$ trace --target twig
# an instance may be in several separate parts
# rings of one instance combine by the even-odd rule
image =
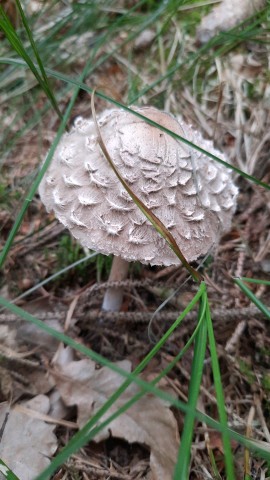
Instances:
[[[148,323],[152,317],[154,312],[153,311],[145,312],[101,312],[97,310],[93,310],[86,313],[82,311],[78,316],[86,317],[91,320],[102,318],[102,319],[114,322],[121,321],[129,323]],[[253,304],[243,308],[236,308],[228,310],[223,308],[215,309],[210,313],[214,321],[228,321],[235,319],[242,319],[256,314],[256,318],[263,318],[263,314]],[[156,321],[174,321],[180,313],[180,312],[175,311],[158,313],[155,317]],[[197,312],[194,311],[187,314],[186,319],[190,321],[197,319]]]

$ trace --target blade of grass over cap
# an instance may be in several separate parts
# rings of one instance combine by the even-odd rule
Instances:
[[[200,273],[191,267],[185,258],[172,235],[162,222],[155,215],[137,196],[122,177],[119,172],[115,166],[105,145],[102,138],[100,130],[96,118],[95,108],[94,101],[95,90],[94,90],[91,97],[91,105],[93,118],[95,125],[98,137],[98,141],[101,149],[104,155],[117,177],[124,187],[132,199],[138,207],[146,217],[151,223],[157,231],[166,241],[171,248],[194,279],[198,282],[202,281],[203,278]]]

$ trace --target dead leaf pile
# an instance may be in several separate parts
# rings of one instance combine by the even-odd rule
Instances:
[[[150,465],[152,472],[153,480],[171,480],[176,460],[179,442],[177,423],[168,405],[157,397],[146,394],[123,414],[109,424],[100,434],[95,437],[96,443],[111,436],[123,439],[130,443],[136,442],[146,445],[150,450]],[[89,359],[85,359],[66,363],[56,358],[52,375],[63,400],[67,406],[77,406],[78,412],[78,424],[81,428],[98,410],[120,386],[124,381],[123,377],[106,367],[98,368],[96,364]],[[107,412],[102,418],[102,422],[140,391],[136,384],[132,384]],[[114,364],[127,372],[131,372],[131,362],[124,360]]]

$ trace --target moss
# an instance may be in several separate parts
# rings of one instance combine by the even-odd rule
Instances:
[[[242,359],[238,359],[238,363],[240,371],[245,378],[246,381],[251,385],[257,382],[256,377],[256,376],[253,371],[251,366],[245,361]]]

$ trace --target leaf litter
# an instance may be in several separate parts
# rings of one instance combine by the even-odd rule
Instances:
[[[123,439],[130,443],[140,443],[146,445],[150,450],[150,465],[153,475],[153,480],[170,480],[172,477],[179,444],[179,436],[177,422],[167,403],[152,395],[146,394],[123,414],[114,420],[99,434],[93,439],[98,442],[111,437],[115,437]],[[66,349],[59,351],[53,363],[53,368],[50,372],[54,379],[57,388],[66,406],[77,406],[78,414],[77,422],[81,428],[104,404],[109,398],[123,383],[123,377],[105,366],[98,369],[96,363],[89,359],[66,362]],[[140,391],[137,385],[131,384],[102,418],[103,421]],[[131,372],[131,362],[126,360],[114,363],[125,371]]]
[[[22,404],[26,409],[24,412],[9,407],[7,403],[0,404],[0,425],[3,426],[5,418],[7,418],[2,435],[0,445],[0,457],[11,470],[18,476],[20,480],[32,480],[50,464],[50,459],[56,451],[58,444],[57,436],[54,434],[55,426],[47,423],[41,419],[36,418],[32,416],[29,410],[30,415],[27,414],[27,409],[30,409],[41,414],[48,414],[50,407],[50,401],[48,397],[44,395],[39,395]]]

